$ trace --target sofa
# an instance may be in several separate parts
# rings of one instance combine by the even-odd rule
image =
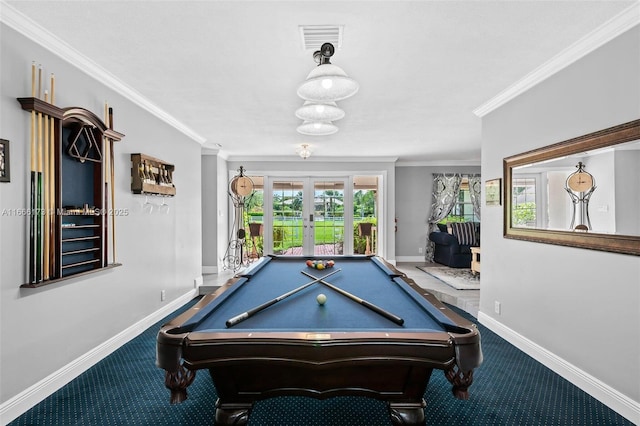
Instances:
[[[472,259],[471,248],[479,246],[480,238],[480,223],[476,222],[468,222],[464,223],[451,223],[447,225],[442,224],[438,224],[438,231],[431,232],[428,239],[434,243],[434,261],[447,266],[455,268],[470,268]]]

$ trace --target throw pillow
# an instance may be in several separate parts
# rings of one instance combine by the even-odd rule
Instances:
[[[459,223],[455,222],[451,224],[452,228],[452,232],[457,238],[460,245],[466,245],[473,246],[477,245],[476,240],[476,236],[475,227],[473,222],[469,222]]]

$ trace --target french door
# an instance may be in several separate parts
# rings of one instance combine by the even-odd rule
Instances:
[[[311,177],[269,177],[265,183],[265,207],[271,207],[271,212],[266,212],[265,219],[266,234],[271,238],[265,238],[265,252],[283,255],[339,255],[350,252],[349,247],[352,242],[351,233],[347,230],[352,230],[353,225],[352,192],[348,190],[348,178],[338,177],[323,178]]]

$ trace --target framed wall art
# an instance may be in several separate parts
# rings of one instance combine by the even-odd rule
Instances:
[[[9,140],[0,139],[0,182],[10,182],[10,166],[9,145]]]
[[[485,183],[485,198],[487,206],[500,206],[502,203],[502,194],[501,187],[502,179],[498,178],[497,179],[487,180]]]

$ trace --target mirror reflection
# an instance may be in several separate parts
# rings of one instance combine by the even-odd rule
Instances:
[[[640,119],[638,119],[561,142],[505,158],[503,162],[504,192],[504,238],[585,248],[640,256]]]
[[[555,158],[516,166],[511,169],[511,226],[515,228],[525,228],[587,232],[636,236],[640,235],[640,139],[598,149],[570,154]]]

